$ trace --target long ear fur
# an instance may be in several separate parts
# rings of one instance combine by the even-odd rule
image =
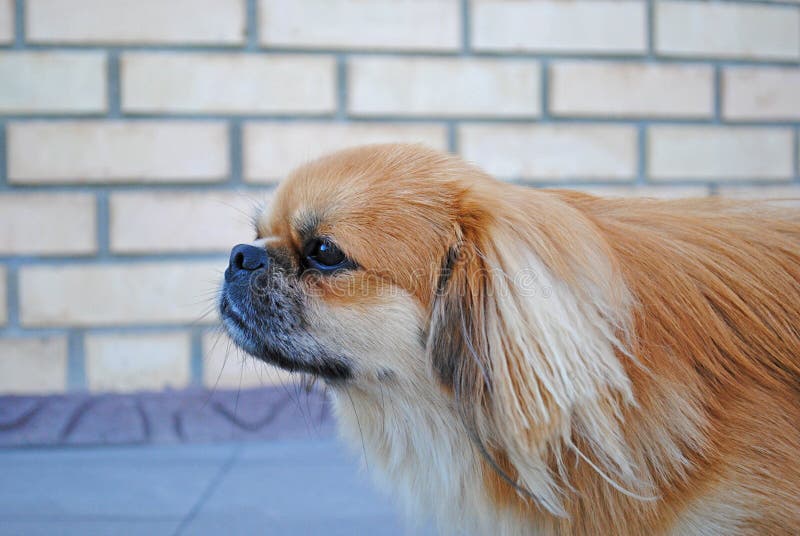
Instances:
[[[597,230],[573,208],[544,193],[494,204],[489,200],[473,205],[480,214],[472,213],[460,223],[458,244],[452,249],[442,272],[439,293],[433,307],[428,342],[433,368],[444,385],[452,389],[468,431],[495,468],[494,455],[501,456],[513,469],[503,475],[554,515],[566,515],[560,498],[562,486],[568,486],[564,461],[567,452],[582,463],[587,463],[620,491],[639,496],[652,493],[651,483],[634,465],[622,433],[622,405],[634,403],[631,388],[622,360],[630,358],[625,345],[629,329],[629,297],[619,273]],[[535,214],[547,214],[547,220],[536,218]]]

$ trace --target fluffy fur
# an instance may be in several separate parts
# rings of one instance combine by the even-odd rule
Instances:
[[[791,534],[800,524],[800,211],[759,204],[706,199],[671,201],[643,199],[609,200],[568,191],[536,190],[498,182],[457,158],[415,146],[385,145],[346,150],[301,167],[277,189],[271,207],[257,218],[258,242],[281,269],[266,268],[269,290],[234,302],[244,321],[229,329],[234,339],[262,359],[325,376],[323,368],[308,369],[309,356],[293,355],[292,348],[321,347],[343,373],[328,378],[343,435],[365,452],[368,463],[415,517],[434,516],[443,532],[487,534]],[[323,276],[302,270],[303,243],[313,236],[331,238],[357,267]],[[289,321],[263,304],[280,301],[283,288],[291,288],[294,306]],[[289,341],[261,353],[256,342]]]

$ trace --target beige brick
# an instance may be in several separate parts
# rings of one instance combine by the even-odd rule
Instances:
[[[682,179],[715,180],[771,180],[790,179],[793,172],[793,139],[791,130],[782,128],[757,128],[693,126],[655,126],[650,128],[648,135],[648,174],[654,180]]]
[[[15,15],[14,0],[0,0],[0,43],[11,43],[14,39],[14,21]]]
[[[359,123],[337,124],[313,122],[315,123],[248,123],[244,129],[244,173],[247,180],[255,182],[268,182],[275,181],[283,177],[295,167],[321,155],[351,146],[373,143],[421,143],[440,150],[447,150],[446,128],[438,125],[388,124],[367,124]]]
[[[128,53],[121,58],[122,107],[125,111],[135,113],[165,112],[184,113],[308,113],[319,114],[332,112],[335,108],[335,64],[333,58],[312,56],[279,56],[185,53]]]
[[[131,392],[145,390],[159,390],[165,388],[182,388],[190,383],[190,339],[187,333],[138,333],[136,334],[99,334],[87,336],[85,340],[86,370],[87,385],[91,391]]]
[[[9,180],[16,183],[111,182],[206,182],[224,180],[229,171],[228,152],[228,130],[225,124],[193,121],[166,122],[150,121],[123,122],[80,121],[76,122],[42,122],[10,123],[7,128],[9,171]]]
[[[106,60],[103,53],[93,52],[32,52],[0,51],[0,78],[3,82],[0,91],[0,114],[30,114],[45,113],[60,114],[64,113],[75,114],[97,113],[106,110]]]
[[[5,325],[8,319],[7,290],[7,272],[6,267],[0,266],[0,326]]]
[[[245,353],[233,344],[233,343],[221,329],[209,333],[204,336],[202,341],[203,353],[203,383],[206,387],[214,389],[239,389],[291,383],[299,381],[299,377],[279,368],[260,361]]]
[[[38,394],[57,393],[65,391],[67,384],[67,342],[65,337],[48,337],[46,338],[12,338],[0,339],[0,393],[7,394]]]
[[[244,42],[245,20],[244,0],[138,0],[134,2],[127,0],[28,0],[26,7],[26,37],[30,42],[47,43],[112,43],[117,44],[134,43],[197,44],[235,44]]]
[[[596,0],[579,0],[568,2],[561,0],[474,0],[471,21],[473,47],[479,50],[500,51],[583,52],[606,54],[631,54],[644,53],[647,47],[645,2],[638,0],[616,0],[612,1]]]
[[[364,116],[384,115],[433,116],[533,117],[539,115],[539,66],[536,62],[519,60],[509,61],[489,59],[407,58],[363,57],[350,61],[348,107],[353,114]]]
[[[110,246],[112,251],[123,253],[192,252],[228,252],[236,244],[253,240],[255,236],[250,215],[255,213],[255,209],[266,201],[266,193],[240,192],[165,193],[160,192],[113,193],[110,200]]]
[[[359,49],[430,50],[453,50],[461,46],[459,0],[420,0],[399,2],[395,0],[372,0],[368,2],[353,0],[261,0],[259,5],[261,43],[265,45],[304,48],[312,47],[336,49],[346,48]]]
[[[705,197],[709,196],[709,188],[705,186],[656,186],[652,185],[606,186],[583,186],[571,188],[594,195],[604,197],[643,197],[663,199],[679,199]]]
[[[2,193],[0,197],[0,254],[13,255],[29,254],[36,255],[80,254],[89,254],[96,251],[96,204],[94,196],[85,194],[59,193]]]
[[[726,119],[741,120],[800,120],[800,68],[743,68],[737,67],[725,69],[723,73],[723,114]]]
[[[780,206],[788,206],[800,208],[800,186],[795,185],[793,186],[762,186],[758,187],[746,186],[724,186],[719,188],[719,195],[728,198],[746,200],[757,200],[768,201],[772,204]]]
[[[713,113],[713,72],[709,66],[681,65],[660,65],[620,62],[560,62],[551,66],[550,77],[550,112],[560,116],[674,117],[710,117]]]
[[[762,5],[728,2],[684,2],[661,1],[655,3],[655,46],[657,53],[662,55],[684,57],[752,58],[768,59],[800,59],[800,10],[794,7]]]
[[[569,125],[482,125],[463,125],[458,132],[461,154],[467,159],[475,162],[497,177],[551,180],[559,180],[575,178],[590,179],[629,179],[635,177],[637,169],[637,133],[633,127],[625,126]]]
[[[213,322],[217,319],[215,297],[227,260],[220,257],[219,261],[185,262],[158,262],[104,265],[96,264],[69,264],[61,266],[24,267],[20,269],[19,282],[21,322],[26,326],[97,326],[131,324],[140,325],[174,324],[200,322]]]

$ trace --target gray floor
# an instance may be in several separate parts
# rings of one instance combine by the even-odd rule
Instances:
[[[233,535],[242,534],[357,535],[432,534],[428,531],[406,525],[389,499],[376,491],[355,460],[333,439],[234,444],[15,450],[0,451],[0,535]]]

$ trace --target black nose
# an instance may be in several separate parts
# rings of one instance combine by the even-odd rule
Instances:
[[[239,274],[251,272],[267,266],[269,260],[265,249],[256,247],[246,244],[239,244],[234,247],[231,252],[228,268],[225,273],[225,278],[229,281]]]

